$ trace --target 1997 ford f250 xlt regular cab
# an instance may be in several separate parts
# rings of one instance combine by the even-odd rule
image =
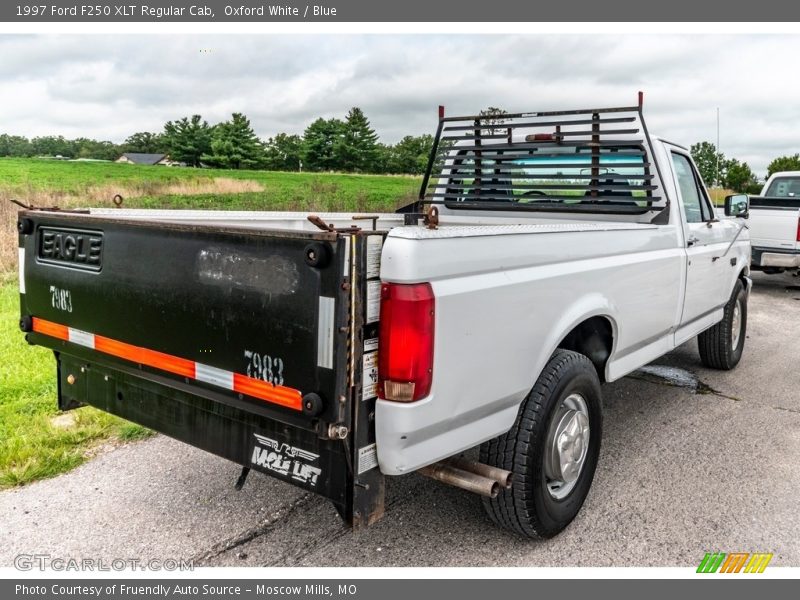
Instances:
[[[800,266],[800,172],[778,172],[769,177],[759,197],[749,197],[750,212],[749,227],[752,246],[752,267],[768,273],[778,273],[788,270],[797,270]]]
[[[750,246],[739,218],[718,219],[687,149],[648,135],[640,104],[634,107],[512,114],[500,124],[480,116],[441,118],[419,201],[393,214],[372,215],[94,209],[83,212],[23,211],[19,220],[21,327],[30,343],[52,348],[57,356],[59,408],[90,404],[242,464],[241,484],[251,468],[329,498],[349,525],[365,526],[384,514],[384,478],[417,472],[482,495],[493,522],[527,536],[553,536],[574,518],[588,493],[598,460],[602,428],[601,383],[618,379],[697,335],[701,359],[710,368],[731,369],[739,362],[745,341]],[[746,202],[727,206],[729,217],[747,212]],[[480,444],[478,462],[461,454]]]

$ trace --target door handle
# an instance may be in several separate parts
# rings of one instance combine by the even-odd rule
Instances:
[[[687,246],[692,246],[700,242],[700,239],[692,234],[687,240]]]

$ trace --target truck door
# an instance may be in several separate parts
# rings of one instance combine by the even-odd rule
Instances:
[[[687,264],[687,275],[684,302],[680,325],[685,326],[705,316],[716,309],[728,299],[720,297],[720,292],[723,288],[724,261],[714,259],[726,251],[726,229],[716,216],[701,180],[689,156],[683,152],[671,150],[671,162],[683,214],[684,238],[686,246]]]

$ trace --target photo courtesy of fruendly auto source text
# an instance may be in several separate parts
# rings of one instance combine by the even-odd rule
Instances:
[[[800,573],[800,6],[776,0],[761,3],[503,0],[317,0],[313,3],[215,0],[13,0],[0,6],[0,597],[16,600],[366,600],[611,597],[636,599],[794,597]]]

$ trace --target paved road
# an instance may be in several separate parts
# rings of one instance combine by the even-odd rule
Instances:
[[[62,557],[191,558],[204,565],[414,566],[659,566],[696,565],[706,551],[774,551],[773,565],[800,566],[800,362],[797,349],[800,338],[800,286],[796,277],[756,275],[756,288],[751,299],[747,345],[743,362],[730,374],[700,368],[695,343],[686,344],[655,364],[677,369],[679,385],[669,384],[670,369],[637,374],[605,387],[605,439],[595,482],[583,510],[570,527],[553,541],[533,542],[496,529],[484,518],[478,498],[415,475],[389,480],[387,516],[371,529],[356,534],[343,527],[331,505],[282,483],[254,474],[240,493],[233,489],[238,467],[162,436],[118,448],[63,476],[0,494],[0,566],[10,566],[18,553],[48,553]]]

